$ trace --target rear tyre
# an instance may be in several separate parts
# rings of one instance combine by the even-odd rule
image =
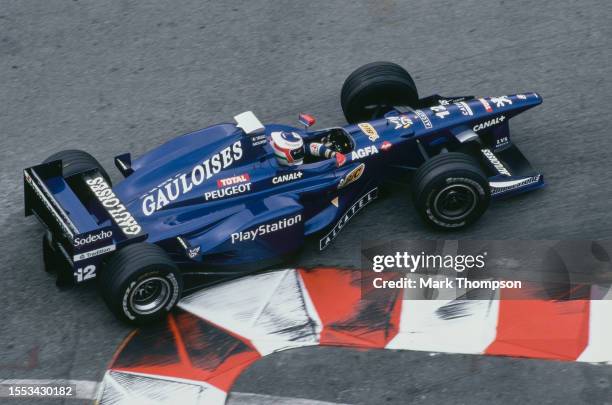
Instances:
[[[343,85],[341,93],[341,105],[347,121],[351,124],[381,118],[395,106],[409,106],[414,108],[418,102],[418,93],[414,82],[409,73],[399,65],[389,62],[373,62],[357,69],[349,75]]]
[[[471,156],[461,153],[451,152],[438,155],[428,160],[416,171],[412,184],[413,200],[417,210],[426,223],[436,228],[443,229],[460,229],[470,225],[480,218],[487,209],[490,201],[490,188],[486,177],[479,165]]]
[[[164,318],[173,308],[181,297],[182,291],[182,277],[178,269],[163,249],[156,245],[145,243],[134,243],[114,253],[99,274],[98,278],[100,292],[110,310],[121,320],[134,324],[145,324]]]
[[[61,160],[62,162],[63,177],[66,178],[76,174],[91,170],[96,169],[101,173],[110,186],[112,186],[110,178],[105,170],[99,162],[90,154],[80,150],[72,149],[58,152],[45,159],[43,163],[46,163],[57,160]]]

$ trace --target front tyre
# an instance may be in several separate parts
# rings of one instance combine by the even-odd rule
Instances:
[[[405,69],[395,63],[387,62],[373,62],[360,67],[348,76],[343,85],[341,92],[341,105],[347,122],[352,124],[381,118],[395,106],[405,106],[416,107],[419,100],[418,93],[413,79]]]
[[[110,310],[120,319],[133,324],[145,324],[164,318],[173,308],[181,297],[182,291],[182,275],[163,249],[154,244],[142,243],[136,243],[127,246],[113,254],[108,262],[99,274],[99,288],[102,296]]]
[[[428,160],[416,171],[412,184],[413,200],[417,210],[426,223],[436,228],[443,229],[460,229],[470,225],[480,218],[487,209],[490,201],[490,188],[486,177],[479,165],[471,156],[461,153],[451,152],[438,155]]]

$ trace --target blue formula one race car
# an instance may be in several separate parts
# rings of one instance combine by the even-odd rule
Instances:
[[[419,97],[413,80],[403,68],[390,62],[375,62],[359,68],[349,76],[342,87],[341,104],[349,125],[312,131],[313,117],[304,114],[299,117],[304,127],[273,124],[262,125],[251,111],[237,115],[234,123],[219,124],[175,138],[135,159],[129,153],[117,156],[114,163],[126,179],[113,186],[105,169],[88,153],[76,150],[65,150],[24,171],[25,215],[33,214],[44,224],[43,253],[46,270],[56,272],[58,285],[72,285],[98,279],[99,289],[110,309],[120,318],[138,324],[163,317],[182,296],[207,279],[235,275],[271,266],[294,254],[308,238],[317,237],[321,251],[328,246],[356,213],[377,198],[380,183],[394,179],[411,182],[414,206],[426,223],[439,229],[459,229],[474,223],[486,210],[490,201],[543,187],[543,175],[534,171],[509,137],[509,118],[543,102],[536,92],[494,97]]]

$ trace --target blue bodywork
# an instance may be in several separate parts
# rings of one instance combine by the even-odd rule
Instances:
[[[300,249],[306,237],[317,236],[321,250],[328,246],[352,216],[377,197],[377,188],[382,181],[402,177],[420,166],[428,156],[455,149],[477,137],[480,141],[482,153],[477,156],[489,178],[492,199],[498,199],[544,186],[543,175],[534,171],[509,138],[509,118],[543,102],[536,92],[499,97],[451,99],[435,96],[425,99],[418,110],[396,108],[382,118],[357,125],[314,131],[283,125],[268,124],[258,133],[247,133],[233,123],[220,124],[177,137],[136,159],[127,154],[116,157],[117,166],[126,178],[107,192],[104,186],[82,187],[62,177],[60,161],[26,169],[26,214],[35,213],[60,242],[76,283],[83,282],[83,265],[99,268],[108,254],[128,243],[145,240],[160,245],[186,273],[230,273],[247,269],[265,267]],[[306,143],[319,140],[334,130],[348,137],[352,146],[346,154],[346,162],[340,166],[335,159],[307,161],[299,167],[279,167],[268,141],[271,131],[296,131],[304,137]],[[87,250],[97,254],[92,255],[75,245],[75,238],[101,234],[99,240],[87,244]],[[82,173],[81,183],[96,184],[97,172]],[[83,198],[83,193],[91,193],[94,189],[99,191],[98,198]],[[110,196],[118,199],[105,206],[103,201]],[[125,208],[121,215],[115,214],[121,205]],[[129,226],[118,226],[127,218]]]

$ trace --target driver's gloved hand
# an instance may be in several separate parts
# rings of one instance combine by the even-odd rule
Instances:
[[[324,144],[312,142],[308,145],[307,152],[310,156],[319,157],[323,158],[328,159],[333,157],[335,152]]]
[[[335,158],[337,167],[340,167],[345,163],[346,159],[345,155],[339,152],[334,151],[325,145],[320,143],[313,142],[308,145],[307,152],[310,156],[321,157],[321,158],[330,159]]]

